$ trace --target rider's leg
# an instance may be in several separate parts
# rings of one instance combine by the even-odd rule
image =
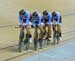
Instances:
[[[59,33],[60,39],[61,41],[61,35],[62,37],[61,32],[61,25],[59,23],[57,26],[57,30]]]
[[[43,27],[44,31],[43,32],[43,46],[45,47],[47,40],[46,42],[47,33],[47,29],[46,31],[47,26],[45,24]]]
[[[30,25],[29,24],[26,28],[26,32],[27,44],[27,46],[28,50],[30,46],[29,46],[32,39],[32,37],[29,27],[30,29]]]
[[[24,48],[24,27],[22,26],[20,31],[19,42],[19,51],[21,52]]]
[[[34,38],[34,49],[37,50],[38,46],[38,31],[37,27],[35,27]]]
[[[51,27],[52,29],[52,25],[48,25],[48,29],[47,38],[47,45],[49,45],[51,40],[51,35],[52,31]]]
[[[39,41],[40,48],[42,48],[43,40],[42,41],[43,37],[43,31],[44,33],[43,25],[40,25],[39,30],[40,30]]]
[[[48,32],[47,37],[50,38],[51,38],[52,29],[52,25],[48,25]]]

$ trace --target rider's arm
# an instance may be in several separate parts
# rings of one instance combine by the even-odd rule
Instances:
[[[60,15],[60,23],[62,23],[62,17]]]
[[[48,22],[49,24],[52,23],[52,16],[50,12],[48,15]]]
[[[22,17],[21,19],[20,14],[18,17],[20,25],[22,25]]]
[[[26,15],[26,25],[28,25],[30,17],[30,14],[28,12]]]
[[[41,21],[41,16],[40,13],[38,17],[39,25],[40,27]]]

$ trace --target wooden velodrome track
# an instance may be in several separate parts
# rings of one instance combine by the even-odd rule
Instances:
[[[21,60],[21,59],[29,56],[33,54],[35,54],[48,49],[50,48],[52,49],[53,47],[57,47],[56,46],[52,46],[48,48],[41,50],[40,50],[36,52],[32,51],[30,52],[24,51],[21,53],[18,52],[18,48],[17,44],[18,45],[19,29],[15,29],[14,27],[17,23],[18,25],[18,11],[22,8],[23,8],[30,11],[31,12],[36,11],[34,10],[41,12],[46,9],[49,11],[51,11],[51,12],[55,10],[59,11],[61,13],[63,22],[62,26],[63,40],[63,41],[67,41],[67,43],[70,38],[70,40],[74,38],[75,38],[75,6],[74,8],[75,4],[75,0],[0,0],[0,61],[17,61]],[[61,42],[60,47],[62,43],[63,45],[63,42]]]

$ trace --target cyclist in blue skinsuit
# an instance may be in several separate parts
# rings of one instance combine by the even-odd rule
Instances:
[[[59,39],[62,40],[61,35],[61,31],[62,19],[61,14],[58,12],[54,11],[53,13],[52,11],[53,20],[55,20],[57,25],[57,29],[59,33],[60,37]]]
[[[47,41],[50,42],[51,38],[51,36],[52,30],[51,30],[53,22],[52,21],[52,16],[51,12],[49,12],[46,10],[43,11],[42,22],[44,24],[43,28],[44,26],[44,30],[47,26],[48,28],[48,32],[46,38],[47,36]],[[48,42],[48,44],[49,44],[49,43]]]
[[[41,14],[35,11],[35,12],[32,13],[32,24],[36,29],[36,27],[40,30],[40,34],[39,39],[40,41],[42,39],[43,27],[41,25],[41,21],[42,17]],[[37,44],[37,41],[35,41],[35,44]],[[34,36],[35,38],[35,35]],[[37,38],[37,37],[36,36],[36,38]]]
[[[19,23],[20,23],[20,27],[24,26],[26,30],[26,38],[28,38],[27,40],[27,44],[29,42],[30,39],[33,39],[31,38],[31,33],[29,29],[30,25],[32,24],[30,23],[30,12],[29,11],[24,11],[24,9],[23,9],[19,11]],[[30,38],[30,39],[29,38]]]

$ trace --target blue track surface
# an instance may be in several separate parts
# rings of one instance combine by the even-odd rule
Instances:
[[[66,43],[64,43],[64,44],[51,49],[41,53],[36,54],[30,57],[26,58],[20,61],[75,61],[75,39],[74,41],[70,41]]]

